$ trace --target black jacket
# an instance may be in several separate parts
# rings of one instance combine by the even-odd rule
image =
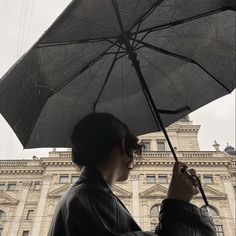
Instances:
[[[214,236],[216,235],[212,220],[209,217],[206,212],[189,203],[178,200],[167,199],[163,201],[160,214],[160,222],[155,233],[151,232],[143,232],[121,201],[114,195],[100,173],[96,169],[85,167],[79,179],[67,192],[60,201],[56,209],[49,231],[48,236],[157,236]]]

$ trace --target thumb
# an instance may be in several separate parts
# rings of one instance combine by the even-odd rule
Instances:
[[[184,162],[180,162],[179,161],[175,162],[173,169],[173,174],[180,174],[184,172],[182,171],[188,169],[188,167]]]

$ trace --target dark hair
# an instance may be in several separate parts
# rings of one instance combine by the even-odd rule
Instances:
[[[122,145],[122,139],[125,139],[125,150],[128,156],[133,157],[133,152],[139,155],[141,155],[142,145],[138,143],[138,139],[135,135],[131,133],[128,127],[116,117],[110,114],[106,113],[92,113],[87,115],[78,122],[74,128],[71,136],[72,148],[72,160],[75,164],[80,165],[95,165],[107,159],[107,158],[116,145]]]

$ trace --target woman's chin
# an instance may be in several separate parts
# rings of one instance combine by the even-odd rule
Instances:
[[[119,177],[120,178],[116,181],[121,181],[119,182],[126,181],[128,179],[129,175],[129,173],[131,169],[127,169],[127,172],[125,173],[123,173],[123,175]]]

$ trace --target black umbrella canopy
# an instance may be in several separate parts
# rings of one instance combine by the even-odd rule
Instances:
[[[156,111],[160,114],[165,127],[182,117],[215,99],[230,93],[235,87],[235,16],[236,4],[234,0],[120,0],[77,0],[72,2],[57,20],[25,56],[20,59],[3,77],[0,81],[0,111],[17,135],[24,147],[28,148],[39,147],[70,147],[69,137],[76,122],[85,115],[94,111],[109,112],[115,115],[125,122],[137,135],[159,130],[156,124],[152,109],[145,95],[144,88],[137,73],[138,67],[154,103]],[[133,56],[137,59],[135,63]]]

